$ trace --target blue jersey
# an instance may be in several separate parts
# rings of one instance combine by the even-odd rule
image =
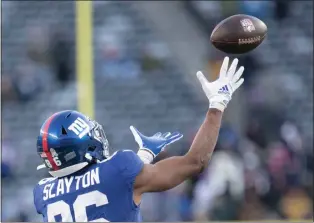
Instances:
[[[133,151],[125,150],[116,153],[108,159],[100,163],[91,165],[71,175],[60,178],[46,178],[40,181],[34,189],[34,202],[37,212],[43,215],[44,222],[76,222],[99,221],[103,222],[107,221],[124,222],[139,222],[141,219],[139,208],[133,201],[133,185],[136,177],[142,169],[144,164],[138,156]]]

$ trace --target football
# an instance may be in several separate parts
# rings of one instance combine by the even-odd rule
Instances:
[[[216,26],[212,32],[210,39],[211,43],[218,49],[226,53],[231,54],[241,54],[246,53],[254,49],[262,43],[266,36],[267,32],[267,27],[264,22],[257,18],[252,16],[241,14],[237,14],[239,15],[234,15],[227,18],[222,21]]]

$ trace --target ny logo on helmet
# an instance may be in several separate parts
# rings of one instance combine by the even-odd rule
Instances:
[[[80,137],[78,138],[81,138],[86,135],[90,130],[90,126],[81,118],[79,117],[67,128],[72,131],[78,136]]]

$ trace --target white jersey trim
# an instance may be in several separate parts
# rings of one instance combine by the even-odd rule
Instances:
[[[88,162],[81,162],[83,163],[79,163],[62,169],[54,171],[47,171],[54,177],[63,177],[71,174],[80,170],[88,165]]]

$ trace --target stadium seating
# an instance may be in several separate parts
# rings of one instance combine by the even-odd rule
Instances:
[[[137,149],[128,126],[133,125],[146,134],[152,134],[157,131],[180,130],[188,138],[203,118],[206,107],[202,98],[195,94],[190,84],[185,82],[180,68],[167,50],[167,44],[158,38],[158,34],[136,8],[126,1],[96,1],[94,5],[94,57],[95,119],[103,125],[113,149]],[[36,139],[42,122],[53,113],[60,110],[77,109],[76,82],[71,79],[65,86],[58,82],[51,54],[53,44],[52,33],[57,30],[61,30],[68,42],[71,56],[70,63],[75,77],[75,3],[71,1],[5,1],[2,5],[4,10],[2,16],[2,45],[3,75],[11,77],[13,82],[22,81],[25,88],[31,89],[36,85],[35,93],[27,100],[2,102],[2,125],[3,135],[9,138],[14,149],[20,158],[15,162],[14,171],[17,177],[11,182],[3,181],[3,192],[5,216],[2,220],[27,212],[33,221],[37,221],[32,205],[32,187],[40,176],[44,176],[44,172],[35,170],[37,165],[41,162],[36,153]],[[255,53],[266,69],[262,70],[260,76],[272,71],[274,80],[277,74],[287,74],[287,86],[293,93],[281,105],[288,118],[295,120],[300,127],[305,138],[305,146],[312,146],[313,134],[313,85],[312,65],[313,55],[312,49],[313,29],[313,1],[296,1],[292,3],[292,15],[280,23],[271,17],[265,19],[269,31],[267,39]],[[12,213],[11,206],[19,202],[20,196],[26,204],[14,209],[17,213]],[[301,85],[295,85],[296,77],[300,79]],[[33,77],[32,81],[28,82],[27,74]]]
[[[147,134],[151,134],[156,131],[188,129],[195,124],[195,116],[204,110],[203,106],[199,106],[199,99],[193,96],[188,87],[180,77],[180,74],[173,61],[164,62],[163,67],[153,71],[141,71],[138,76],[126,79],[122,78],[108,77],[102,74],[102,70],[98,69],[104,62],[101,57],[101,53],[97,43],[99,33],[97,32],[108,19],[122,15],[128,18],[132,29],[128,38],[128,54],[133,57],[136,63],[141,64],[141,46],[157,39],[153,32],[129,5],[122,2],[99,4],[95,8],[94,28],[95,32],[95,91],[96,119],[103,124],[113,148],[120,148],[137,149],[129,129],[129,125],[134,125]],[[21,163],[18,173],[28,177],[32,175],[25,166],[35,169],[39,161],[35,152],[35,144],[37,135],[42,122],[55,111],[67,109],[76,109],[76,89],[75,82],[69,83],[67,88],[60,88],[58,83],[52,80],[32,100],[24,104],[16,103],[6,103],[3,110],[3,115],[8,131],[13,132],[18,140],[13,140],[14,146],[26,157],[25,163]],[[9,73],[14,70],[14,66],[26,57],[27,44],[17,41],[26,33],[20,30],[21,25],[26,30],[39,20],[38,17],[43,18],[41,23],[48,27],[62,19],[62,25],[67,27],[66,32],[67,36],[74,37],[73,22],[73,4],[59,2],[54,4],[44,2],[39,4],[16,3],[14,7],[17,13],[10,16],[10,23],[16,25],[9,29],[4,39],[4,53],[9,55],[4,62],[4,69]],[[75,39],[71,39],[73,45]],[[197,118],[202,119],[202,115]],[[51,77],[47,77],[50,81]]]

